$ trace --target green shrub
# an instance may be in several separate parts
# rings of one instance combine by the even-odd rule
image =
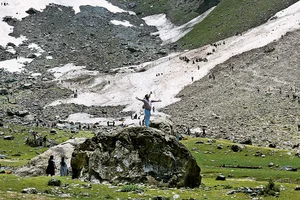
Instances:
[[[267,195],[274,196],[280,192],[280,190],[279,186],[276,186],[273,180],[270,178],[268,183],[266,187],[263,189],[262,193],[263,195]]]
[[[57,180],[53,178],[52,179],[48,181],[48,186],[61,186],[61,181],[59,180]]]

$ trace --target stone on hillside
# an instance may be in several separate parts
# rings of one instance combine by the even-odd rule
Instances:
[[[25,11],[27,14],[32,15],[38,13],[39,11],[33,8],[30,8],[26,11]]]
[[[252,145],[252,141],[251,138],[248,138],[240,142],[240,144]]]
[[[61,181],[54,178],[50,179],[52,180],[49,180],[47,185],[50,186],[61,186]]]
[[[234,152],[238,152],[242,151],[243,147],[240,145],[232,145],[231,148]]]
[[[23,86],[24,89],[28,89],[32,88],[32,84],[30,83],[25,83]]]
[[[115,183],[125,182],[138,183],[146,183],[149,176],[159,182],[167,185],[170,187],[198,187],[201,183],[200,168],[186,147],[178,141],[175,137],[165,134],[159,130],[147,127],[130,127],[124,129],[120,132],[114,133],[100,133],[91,139],[87,139],[84,143],[76,147],[72,155],[71,163],[73,176],[71,178],[78,178],[97,179],[101,182],[109,181]]]
[[[272,163],[271,161],[268,165],[268,167],[273,167],[274,165],[273,161]]]
[[[7,46],[13,47],[17,47],[16,46],[14,43],[10,42],[9,43],[8,41]]]
[[[15,112],[16,115],[20,117],[25,117],[25,116],[30,114],[29,111],[25,110],[21,111],[19,111]]]
[[[15,115],[14,111],[13,111],[9,109],[6,111],[7,116],[14,116]]]
[[[0,88],[0,95],[6,95],[10,92],[9,91],[7,88]]]
[[[173,123],[168,119],[167,118],[163,118],[159,117],[161,118],[156,118],[152,119],[150,124],[149,126],[160,130],[164,133],[171,135],[174,135],[173,127]]]
[[[4,140],[13,140],[14,138],[14,136],[10,135],[6,136],[4,136]]]
[[[17,19],[10,16],[7,16],[3,17],[2,21],[3,21],[9,24],[13,24],[17,22],[18,20]]]
[[[37,190],[34,188],[24,188],[22,191],[22,193],[31,194],[37,194]]]
[[[9,156],[6,155],[0,154],[0,159],[5,159]]]
[[[51,129],[50,132],[50,134],[58,134],[58,133],[55,129]]]
[[[28,55],[27,54],[27,58],[31,58],[32,59],[37,57],[37,55],[33,53],[32,53]]]
[[[226,180],[226,177],[223,175],[218,175],[216,179],[217,180]]]
[[[276,144],[274,143],[270,143],[269,146],[271,148],[276,148]]]

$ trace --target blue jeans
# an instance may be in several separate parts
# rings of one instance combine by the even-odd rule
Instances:
[[[150,118],[151,112],[150,110],[144,109],[145,119],[144,117],[145,122],[145,126],[147,126],[148,127],[150,122]]]

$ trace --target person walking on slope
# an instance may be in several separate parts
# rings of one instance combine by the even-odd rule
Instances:
[[[161,102],[161,100],[150,100],[150,97],[152,93],[151,91],[150,94],[146,94],[144,98],[145,99],[141,99],[137,97],[136,98],[136,99],[143,102],[144,103],[143,107],[145,116],[144,121],[145,119],[145,126],[149,126],[150,119],[151,113],[152,103],[157,102]]]

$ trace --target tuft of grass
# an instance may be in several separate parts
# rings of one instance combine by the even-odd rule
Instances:
[[[138,186],[139,185],[132,184],[128,184],[130,185],[125,185],[121,188],[121,192],[131,192],[143,190],[143,189]]]
[[[279,11],[284,9],[297,2],[299,0],[287,0],[285,1],[279,0],[222,0],[212,12],[201,22],[195,26],[193,30],[183,37],[178,43],[187,48],[195,48],[199,47],[216,42],[234,35],[241,34],[245,31],[262,24],[269,20],[273,15]]]

